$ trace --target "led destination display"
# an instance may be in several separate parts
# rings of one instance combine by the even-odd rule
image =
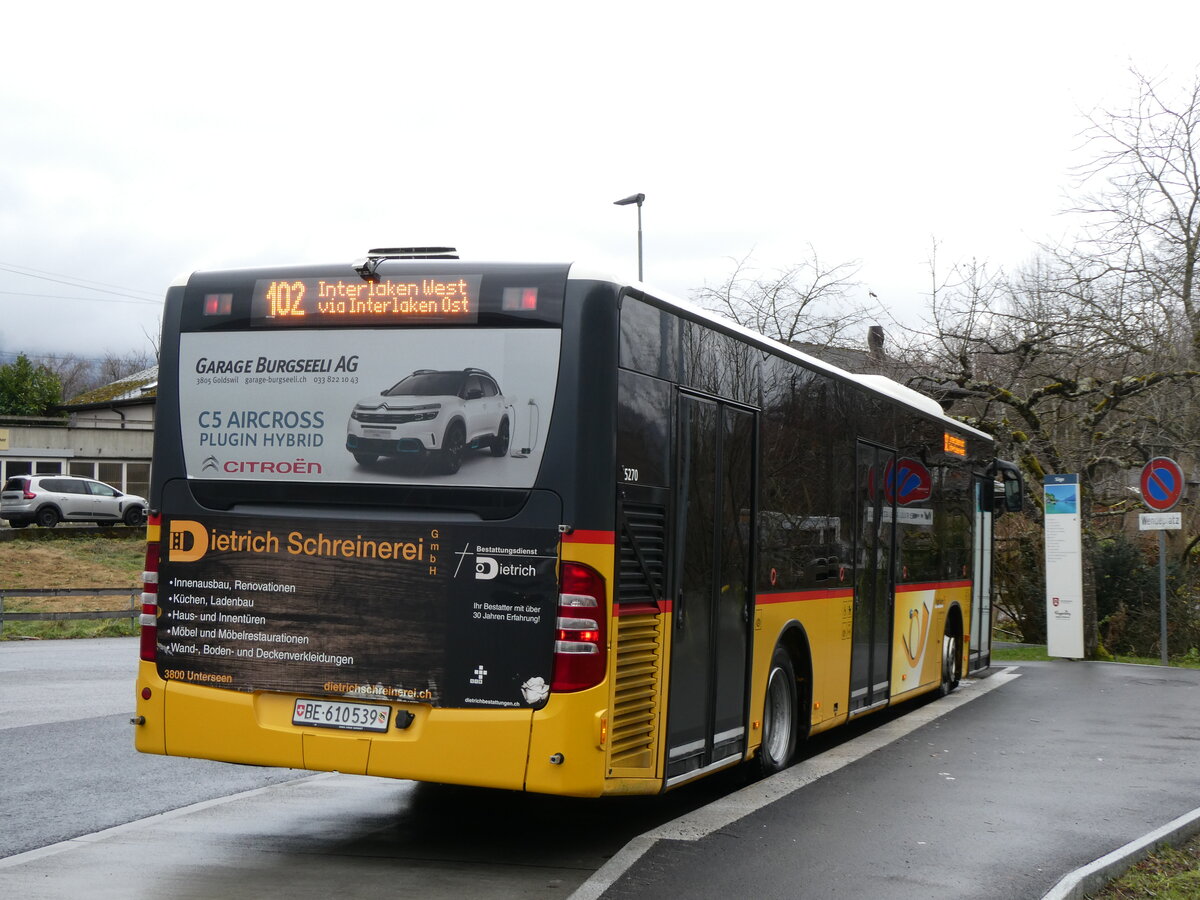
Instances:
[[[408,278],[385,277],[374,283],[358,279],[314,278],[286,279],[261,279],[256,281],[251,303],[251,324],[261,326],[311,326],[388,324],[473,323],[478,320],[480,275],[473,274],[448,277],[419,276]]]

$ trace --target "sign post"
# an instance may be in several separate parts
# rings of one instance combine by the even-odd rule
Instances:
[[[1076,659],[1084,658],[1081,524],[1079,512],[1079,475],[1045,475],[1044,483],[1047,634],[1047,652],[1049,656]]]
[[[1140,482],[1143,501],[1154,513],[1139,515],[1139,530],[1158,530],[1160,602],[1160,645],[1162,665],[1168,666],[1166,570],[1166,547],[1165,530],[1178,530],[1182,528],[1182,514],[1168,512],[1182,497],[1186,483],[1181,468],[1174,460],[1164,457],[1157,457],[1150,460],[1142,470]]]

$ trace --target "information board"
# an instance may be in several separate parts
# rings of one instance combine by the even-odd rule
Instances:
[[[1045,524],[1047,654],[1053,657],[1080,659],[1084,656],[1081,523],[1079,513],[1080,497],[1079,475],[1045,475],[1043,489]]]

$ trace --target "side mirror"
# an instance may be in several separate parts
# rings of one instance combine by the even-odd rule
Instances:
[[[1023,509],[1024,501],[1024,488],[1023,477],[1017,465],[1001,460],[995,460],[991,468],[990,474],[1001,482],[1001,487],[997,492],[996,499],[1000,502],[994,504],[994,515],[998,516],[1006,512],[1018,512]]]

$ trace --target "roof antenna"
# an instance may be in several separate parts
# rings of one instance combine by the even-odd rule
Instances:
[[[394,259],[460,259],[454,247],[408,247],[406,248],[378,248],[369,250],[367,257],[352,264],[355,271],[367,282],[376,284],[379,280],[378,269],[383,260]]]

